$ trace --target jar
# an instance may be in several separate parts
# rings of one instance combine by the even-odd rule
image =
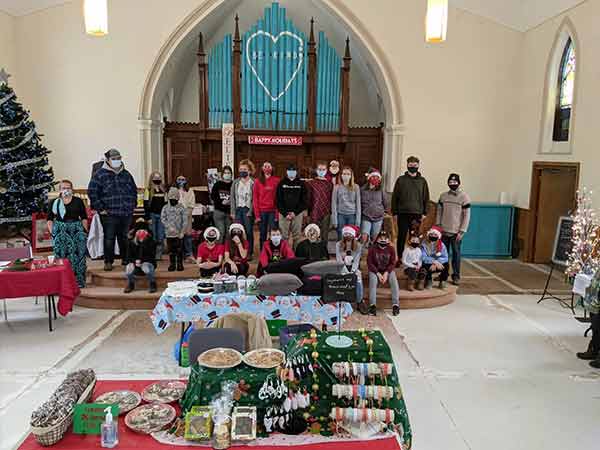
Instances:
[[[213,417],[214,426],[213,431],[213,449],[218,450],[223,450],[228,449],[231,445],[230,429],[231,421],[230,416],[217,415]]]

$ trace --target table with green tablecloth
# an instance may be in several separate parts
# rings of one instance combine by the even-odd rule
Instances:
[[[378,331],[348,331],[341,334],[354,340],[352,346],[345,348],[335,348],[327,345],[326,338],[336,333],[319,333],[315,339],[307,333],[296,335],[289,343],[285,350],[289,360],[303,356],[316,365],[315,373],[292,383],[294,390],[305,389],[312,394],[313,400],[310,407],[305,410],[298,410],[298,414],[308,417],[311,432],[330,436],[334,428],[329,417],[332,407],[351,407],[347,400],[335,398],[332,394],[332,385],[339,383],[332,370],[333,362],[378,363],[393,363],[391,351],[382,333]],[[221,370],[202,367],[195,363],[192,368],[187,390],[181,401],[182,413],[186,413],[194,406],[208,405],[212,399],[221,392],[221,382],[230,380],[238,382],[242,380],[248,385],[247,392],[238,399],[236,406],[257,406],[259,435],[265,435],[262,424],[266,409],[273,404],[272,400],[259,400],[259,391],[268,376],[275,377],[275,369],[268,370],[252,368],[243,363],[234,368]],[[399,384],[397,369],[394,367],[392,373],[383,381],[378,378],[377,384],[386,384],[395,388],[395,395],[389,400],[384,400],[383,408],[391,408],[394,412],[394,421],[398,432],[404,442],[404,448],[410,448],[412,433],[404,399]],[[371,347],[367,346],[366,337],[372,341]]]

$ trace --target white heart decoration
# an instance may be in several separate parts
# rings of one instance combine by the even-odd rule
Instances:
[[[262,30],[258,30],[249,37],[246,43],[246,58],[247,62],[258,82],[273,102],[279,100],[287,91],[299,72],[303,62],[303,40],[294,33],[287,31],[280,32],[276,37],[270,33]],[[275,97],[266,86],[261,78],[258,74],[250,58],[250,44],[254,38],[260,35],[268,36],[275,45],[281,36],[288,36],[299,41],[298,52],[298,61],[297,66],[291,77],[286,84],[283,90],[278,93]]]

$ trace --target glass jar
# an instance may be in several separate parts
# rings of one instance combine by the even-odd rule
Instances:
[[[213,418],[214,425],[213,432],[213,449],[217,450],[221,450],[228,449],[231,445],[230,428],[231,424],[231,420],[229,416],[215,415]]]

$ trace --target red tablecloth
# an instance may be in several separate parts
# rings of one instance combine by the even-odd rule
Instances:
[[[80,292],[75,276],[69,261],[64,258],[63,264],[43,269],[39,269],[28,271],[7,271],[5,270],[0,272],[0,299],[6,299],[41,296],[56,295],[60,296],[57,305],[59,313],[64,316],[71,312],[75,299],[79,296]]]
[[[118,425],[119,433],[119,443],[116,449],[127,450],[164,450],[169,448],[180,449],[200,449],[203,447],[181,446],[175,447],[161,444],[150,436],[136,433],[128,429],[124,423],[124,416],[120,416]],[[304,450],[363,450],[371,445],[378,450],[401,450],[396,438],[389,438],[375,441],[338,442],[334,441],[330,443],[305,445],[298,447]],[[94,435],[76,435],[70,429],[64,438],[51,448],[58,450],[77,450],[100,449],[100,436]],[[118,381],[98,381],[95,388],[93,398],[97,398],[100,394],[115,390],[127,389],[139,392],[154,381],[148,380],[144,381],[136,380],[120,380]],[[29,435],[18,450],[40,450],[44,448],[38,444],[33,436]],[[251,447],[233,446],[232,450],[254,449],[259,450],[289,450],[296,447],[269,446]],[[175,405],[179,413],[179,408]]]

